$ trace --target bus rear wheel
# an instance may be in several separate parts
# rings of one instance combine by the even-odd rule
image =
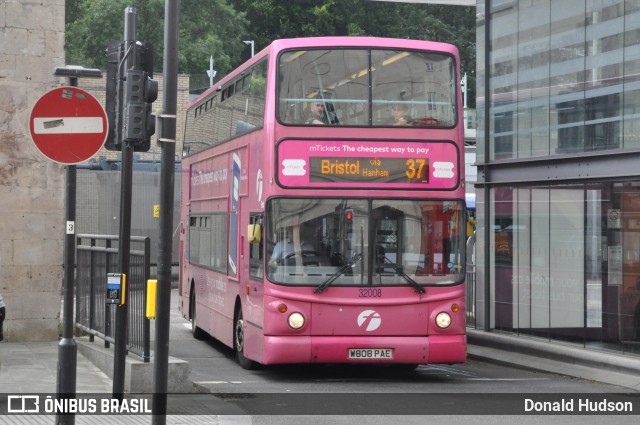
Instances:
[[[249,359],[244,356],[244,324],[242,312],[242,308],[239,308],[234,326],[234,348],[236,355],[237,360],[240,365],[243,369],[249,370],[256,369],[257,363]]]

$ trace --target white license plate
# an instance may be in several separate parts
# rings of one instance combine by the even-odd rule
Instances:
[[[349,359],[392,359],[393,349],[389,348],[374,348],[360,349],[350,348],[349,351]]]

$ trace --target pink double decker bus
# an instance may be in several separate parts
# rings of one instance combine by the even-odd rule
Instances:
[[[463,123],[458,50],[452,45],[424,41],[359,37],[325,37],[277,40],[189,104],[187,115],[182,166],[179,309],[190,322],[196,339],[210,335],[234,349],[241,367],[282,363],[384,363],[414,367],[419,364],[464,362],[466,358],[465,311],[465,212]]]

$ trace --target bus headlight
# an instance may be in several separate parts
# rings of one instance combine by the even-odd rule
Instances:
[[[305,321],[304,317],[301,313],[297,312],[293,312],[295,313],[290,314],[288,318],[288,323],[291,328],[295,329],[299,329],[304,326]]]
[[[441,312],[436,316],[435,321],[436,325],[441,329],[445,329],[450,326],[451,322],[451,316],[447,313],[445,312]]]

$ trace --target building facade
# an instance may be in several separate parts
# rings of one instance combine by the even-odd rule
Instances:
[[[65,226],[65,180],[64,165],[53,162],[38,152],[29,134],[29,115],[36,101],[49,90],[68,84],[67,79],[53,76],[54,68],[65,66],[64,38],[65,20],[65,0],[50,0],[44,3],[21,0],[0,1],[0,199],[0,276],[0,291],[7,306],[7,315],[4,325],[4,336],[6,341],[56,341],[60,332]],[[118,163],[121,153],[102,149],[93,159],[78,168],[93,168],[79,171],[76,232],[95,232],[117,227],[119,218],[112,216],[109,222],[95,224],[96,208],[102,202],[119,203],[119,198],[103,189],[98,193],[94,192],[97,174],[108,175],[118,185],[112,189],[119,189],[119,173],[113,169],[103,170],[100,165]],[[153,207],[159,198],[158,182],[159,166],[134,182],[134,219],[131,227],[137,234],[157,236]],[[181,152],[184,123],[184,111],[189,100],[188,75],[179,75],[178,82],[177,152]],[[80,79],[78,85],[92,94],[104,105],[106,74],[103,70],[103,79]],[[146,162],[160,161],[160,150],[153,137],[151,152],[136,154],[136,158]],[[154,111],[162,111],[163,75],[156,75],[161,90],[154,105]],[[155,250],[158,240],[151,239]],[[110,212],[118,206],[108,205]]]
[[[55,341],[58,337],[61,295],[64,230],[64,167],[47,159],[38,152],[29,135],[29,116],[31,109],[40,96],[60,83],[60,78],[53,76],[53,68],[64,65],[64,42],[65,0],[51,0],[45,3],[20,0],[0,1],[0,199],[0,290],[6,304],[5,341]]]
[[[640,0],[489,0],[477,2],[478,81],[477,122],[477,206],[476,284],[470,313],[471,324],[478,328],[564,341],[595,349],[640,356],[640,166]]]

